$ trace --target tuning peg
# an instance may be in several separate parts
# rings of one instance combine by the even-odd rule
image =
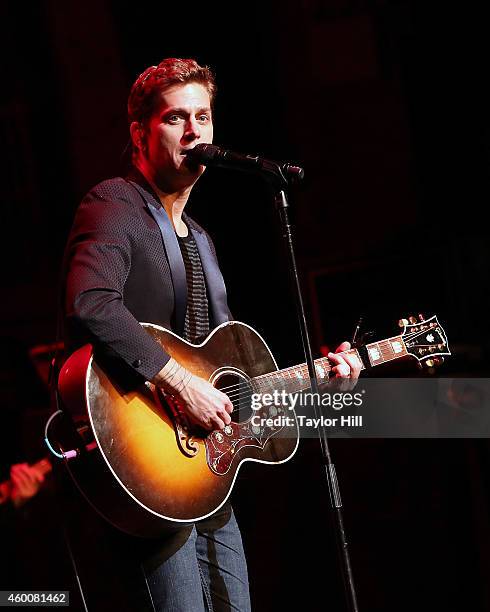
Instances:
[[[437,356],[429,359],[425,360],[425,365],[430,368],[434,368],[440,366],[444,362],[444,358],[441,356]]]
[[[423,314],[419,313],[418,316],[419,321],[421,322],[425,321],[425,316]]]
[[[403,318],[398,321],[398,326],[401,328],[408,326],[409,322],[406,318]]]
[[[412,316],[411,317],[410,315],[409,320],[412,325],[417,323],[417,321],[416,317]]]

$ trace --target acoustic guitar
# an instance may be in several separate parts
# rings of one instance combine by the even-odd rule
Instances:
[[[299,432],[295,412],[286,406],[264,405],[258,411],[252,408],[253,394],[271,393],[276,389],[285,389],[291,394],[310,387],[307,365],[303,364],[279,370],[272,354],[261,336],[248,325],[232,320],[215,328],[201,345],[192,345],[168,330],[152,324],[142,323],[145,330],[181,365],[229,395],[234,407],[233,421],[223,429],[207,432],[189,427],[178,403],[148,382],[130,390],[125,389],[96,362],[91,345],[84,346],[71,355],[60,371],[59,392],[65,411],[69,412],[77,432],[77,457],[66,462],[70,473],[85,496],[98,511],[117,528],[134,535],[151,536],[205,518],[222,506],[229,496],[241,465],[248,461],[272,464],[283,463],[293,456],[298,446]],[[405,321],[403,334],[349,350],[360,358],[363,369],[411,355],[420,361],[437,359],[450,354],[445,333],[435,316],[427,320],[409,323]],[[317,380],[327,382],[331,367],[328,357],[315,360]],[[289,418],[280,423],[275,417],[286,412]]]

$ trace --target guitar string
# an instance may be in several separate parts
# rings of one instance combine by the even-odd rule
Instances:
[[[247,406],[247,407],[238,408],[238,409],[234,410],[230,413],[230,417],[231,416],[235,415],[246,410],[252,414],[257,413],[259,409],[257,410]],[[271,409],[269,408],[275,407],[277,411],[278,410],[282,407],[283,409],[287,409],[285,405],[275,406],[277,405],[273,405],[265,407]],[[287,407],[288,411],[289,409],[289,404]]]
[[[219,390],[226,393],[231,402],[249,401],[254,393],[250,393],[250,389],[240,390],[240,388],[243,383],[239,383],[220,388]],[[266,380],[268,376],[271,380],[276,374],[283,382],[287,382],[287,378],[283,375],[288,371],[291,373],[297,370],[304,370],[307,364],[302,364],[299,366],[293,366],[280,371],[268,373],[251,379],[257,381],[260,379]],[[383,353],[382,345],[387,345],[391,346],[390,340],[384,340],[373,344],[378,344],[378,345]],[[423,330],[406,336],[411,339],[412,339],[424,333],[429,330]],[[250,410],[252,407],[247,406],[240,408],[234,409],[232,413],[234,415],[246,409]],[[332,368],[331,364],[323,362],[322,366],[329,372]],[[293,381],[298,382],[298,378],[294,377]],[[299,389],[299,391],[307,389],[308,385],[303,389]],[[430,344],[420,346],[433,346]]]
[[[258,376],[250,380],[256,381],[268,377],[272,378],[274,374],[276,374],[287,380],[284,375],[288,372],[293,372],[296,370],[301,370],[306,368],[306,364],[300,364],[302,365],[292,367]],[[235,384],[219,388],[219,390],[231,396],[234,391],[238,391],[242,383]],[[405,339],[413,339],[431,330],[425,330],[406,335]],[[377,344],[383,352],[383,347],[391,346],[390,340],[383,340],[372,344]],[[332,367],[330,363],[325,361],[321,364],[317,364],[315,361],[315,365],[321,365],[322,368],[327,369],[327,371],[331,371]],[[425,344],[419,346],[434,346],[431,344]],[[316,361],[322,361],[327,358],[324,358]]]
[[[231,394],[227,394],[232,403],[238,401],[246,399],[244,398],[251,399],[252,395],[248,390],[246,390],[242,392],[239,392],[235,395]],[[298,392],[306,390],[309,386],[309,384],[307,387],[298,390],[300,391]],[[289,392],[286,392],[287,397],[289,396]]]
[[[271,391],[277,388],[274,384],[274,382],[282,384],[286,387],[291,381],[298,383],[299,381],[306,382],[310,378],[290,378],[289,380],[281,377],[281,378],[275,381],[271,380],[270,383],[268,380],[270,386],[268,390]],[[249,393],[251,389],[252,391],[251,396],[256,392],[254,388],[240,389],[240,385],[236,385],[236,389],[227,392],[224,394],[229,396],[228,397],[236,399],[245,393]],[[219,391],[223,391],[223,389],[218,388]],[[262,391],[266,390],[263,386]]]
[[[288,377],[287,373],[292,373],[295,371],[306,369],[306,364],[302,364],[299,366],[292,366],[292,367],[258,376],[250,380],[257,381],[260,379],[267,383],[267,376],[271,379],[276,375],[280,382],[286,383],[292,380],[296,382],[300,380],[306,380],[306,378],[295,376]],[[237,383],[219,388],[218,389],[226,394],[231,398],[234,393],[238,392],[238,398],[240,395],[240,387],[243,383]],[[328,372],[332,370],[331,364],[325,362],[320,366]]]
[[[251,400],[253,393],[248,389],[240,391],[240,383],[235,385],[231,385],[227,388],[231,390],[227,393],[226,393],[232,402],[240,401]],[[240,408],[233,410],[232,414],[236,414],[241,411],[245,409],[249,409],[248,405],[247,407]],[[305,388],[298,390],[301,391],[308,389],[308,384]],[[282,380],[287,384],[287,380],[282,376]],[[419,345],[422,346],[433,346],[431,343],[426,345]],[[303,369],[306,364],[302,364],[304,365],[299,368]],[[264,377],[274,373],[276,372],[264,375]],[[225,388],[219,389],[224,392]],[[387,341],[383,341],[383,343],[390,343]],[[296,367],[290,370],[296,369]],[[382,344],[381,342],[377,344]],[[297,379],[294,381],[297,382]],[[390,359],[386,359],[387,361]]]
[[[250,392],[250,388],[240,391],[240,386],[244,383],[239,384],[231,385],[219,389],[220,391],[225,392],[225,390],[229,390],[226,394],[232,402],[251,401],[253,393]],[[232,415],[235,415],[244,410],[254,410],[249,406],[234,408]],[[277,373],[275,372],[260,376],[255,379],[263,377],[264,379],[268,376],[273,379],[272,375]],[[281,376],[281,382],[287,383],[287,379]],[[376,344],[389,344],[389,341],[383,341]],[[302,391],[308,389],[308,384],[305,388],[297,390]],[[298,368],[295,366],[290,369],[291,372]],[[304,369],[306,364],[304,364],[299,368]],[[427,345],[420,345],[423,346],[433,346],[429,344]],[[298,382],[296,378],[294,382]],[[268,390],[272,391],[272,388]],[[286,372],[289,368],[285,370]]]
[[[278,380],[287,382],[293,380],[296,382],[299,380],[305,380],[306,378],[296,376],[292,377],[288,377],[283,374],[290,368],[286,369],[281,371],[275,371],[259,377],[252,378],[251,381],[257,381],[258,379],[263,377],[265,382],[267,376],[272,379],[276,373]],[[234,394],[232,392],[238,391],[244,383],[237,383],[224,387],[216,387],[221,391],[228,395]],[[295,367],[290,369],[291,372],[297,369],[305,369],[303,366],[299,368]]]
[[[257,380],[263,377],[264,381],[266,376],[272,378],[275,373],[279,379],[284,381],[293,380],[302,380],[299,376],[289,377],[285,374],[288,370],[292,372],[295,370],[305,369],[306,364],[305,364],[301,366],[295,366],[292,368],[286,368],[285,370],[275,371],[250,379],[252,381],[259,381]],[[219,390],[227,394],[239,389],[243,382],[239,383],[235,383],[235,384],[223,387],[215,387]],[[331,367],[327,370],[330,371]],[[326,369],[323,365],[324,369]]]
[[[411,340],[431,330],[422,330],[424,331],[414,332],[411,334],[407,334],[405,337],[401,336],[399,337],[405,340]],[[277,371],[278,375],[280,372],[285,373],[289,371],[291,372],[295,370],[302,369],[306,368],[306,363],[298,366],[294,366]],[[321,365],[322,368],[327,369],[327,371],[331,371],[332,367],[330,363],[325,361],[321,364],[317,363],[317,361],[322,361],[327,358],[322,358],[324,359],[315,360],[315,365]],[[391,340],[383,340],[369,344],[377,344],[383,351],[383,347],[391,346]],[[219,389],[224,392],[237,388],[240,385],[234,384]],[[257,380],[261,378],[269,376],[276,373],[276,372],[273,372],[255,377],[251,380]],[[433,346],[430,344],[425,345],[419,345],[422,346]]]
[[[436,333],[440,333],[435,329],[437,328],[430,328],[426,330],[421,330],[417,332],[413,332],[408,334],[392,337],[395,338],[400,338],[405,341],[410,340],[422,334],[431,332],[432,331],[436,331]],[[382,344],[386,343],[391,344],[390,339],[386,339],[376,342],[370,343],[365,346],[368,346],[372,344]]]
[[[306,364],[302,364],[299,366],[293,366],[282,370],[274,371],[266,374],[251,378],[250,381],[258,381],[261,379],[265,380],[267,376],[268,377],[272,378],[276,375],[283,380],[288,380],[286,373],[306,368]],[[228,393],[228,389],[231,393],[233,390],[238,389],[243,382],[239,383],[235,383],[224,387],[217,388],[223,392]],[[330,364],[325,364],[325,366],[321,366],[325,369],[331,370]],[[294,380],[300,379],[296,376],[294,376]],[[289,376],[289,380],[292,380],[293,378]]]
[[[422,334],[423,334],[431,330],[421,330],[423,331],[413,332],[404,336],[396,336],[393,338],[400,338],[404,340],[410,340],[415,338]],[[277,373],[282,372],[292,371],[296,369],[301,369],[305,368],[307,364],[305,363],[298,366],[291,366],[290,368],[286,368],[282,370],[278,370]],[[331,370],[333,368],[329,362],[325,362],[321,364],[317,364],[318,361],[323,361],[327,358],[321,358],[315,361],[316,365],[320,365],[324,368]],[[391,339],[387,339],[375,342],[369,344],[376,344],[379,346],[387,345],[391,345]],[[276,373],[276,372],[266,373],[266,374],[255,377],[251,380],[256,380]],[[231,389],[237,386],[236,384],[228,386],[219,389],[223,391]],[[426,346],[432,346],[430,345],[423,345]]]
[[[442,340],[442,336],[439,331],[438,328],[430,328],[425,330],[421,330],[417,332],[413,332],[410,334],[405,335],[407,336],[399,336],[403,339],[409,339],[409,340],[422,334],[433,332],[434,332],[438,333]]]
[[[298,366],[293,366],[289,368],[285,368],[284,370],[275,371],[252,378],[251,380],[254,381],[264,380],[268,377],[272,378],[276,375],[284,380],[288,380],[287,373],[292,373],[295,371],[306,369],[306,364],[302,364]],[[219,388],[219,390],[225,393],[230,394],[234,391],[239,389],[241,383],[237,383]],[[322,361],[323,363],[314,362],[316,366],[320,366],[328,372],[332,371],[332,365],[324,358],[317,361]],[[290,379],[297,380],[300,378],[294,375],[294,378],[290,377]],[[388,342],[387,340],[382,342]],[[383,344],[381,342],[377,344]]]

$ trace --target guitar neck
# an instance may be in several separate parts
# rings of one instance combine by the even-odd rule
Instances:
[[[356,355],[361,363],[361,370],[366,369],[366,360],[370,368],[409,355],[401,335],[365,345],[359,353],[358,349],[350,349],[344,353]],[[310,379],[307,364],[303,363],[253,378],[255,382],[261,391],[265,390],[272,391],[279,386],[286,387],[291,392],[298,392],[310,387]],[[327,356],[314,360],[317,378],[320,383],[328,380],[332,366]]]

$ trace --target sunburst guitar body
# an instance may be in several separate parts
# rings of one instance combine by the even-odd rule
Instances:
[[[67,462],[67,467],[82,492],[97,510],[115,526],[131,534],[144,536],[164,532],[209,516],[225,502],[230,493],[240,467],[246,460],[274,464],[286,461],[294,454],[298,444],[298,429],[293,410],[287,410],[291,427],[254,427],[253,416],[258,416],[251,407],[251,394],[271,387],[268,374],[277,371],[275,360],[264,341],[250,326],[237,322],[229,322],[215,329],[201,346],[191,345],[166,329],[150,324],[143,324],[146,329],[174,359],[190,371],[228,393],[234,405],[233,422],[223,430],[209,432],[190,430],[173,400],[149,383],[129,391],[123,389],[96,363],[90,345],[83,346],[69,358],[60,372],[59,391],[63,404],[69,411],[80,435],[84,438],[83,450],[78,458]],[[263,417],[271,415],[268,408]]]

